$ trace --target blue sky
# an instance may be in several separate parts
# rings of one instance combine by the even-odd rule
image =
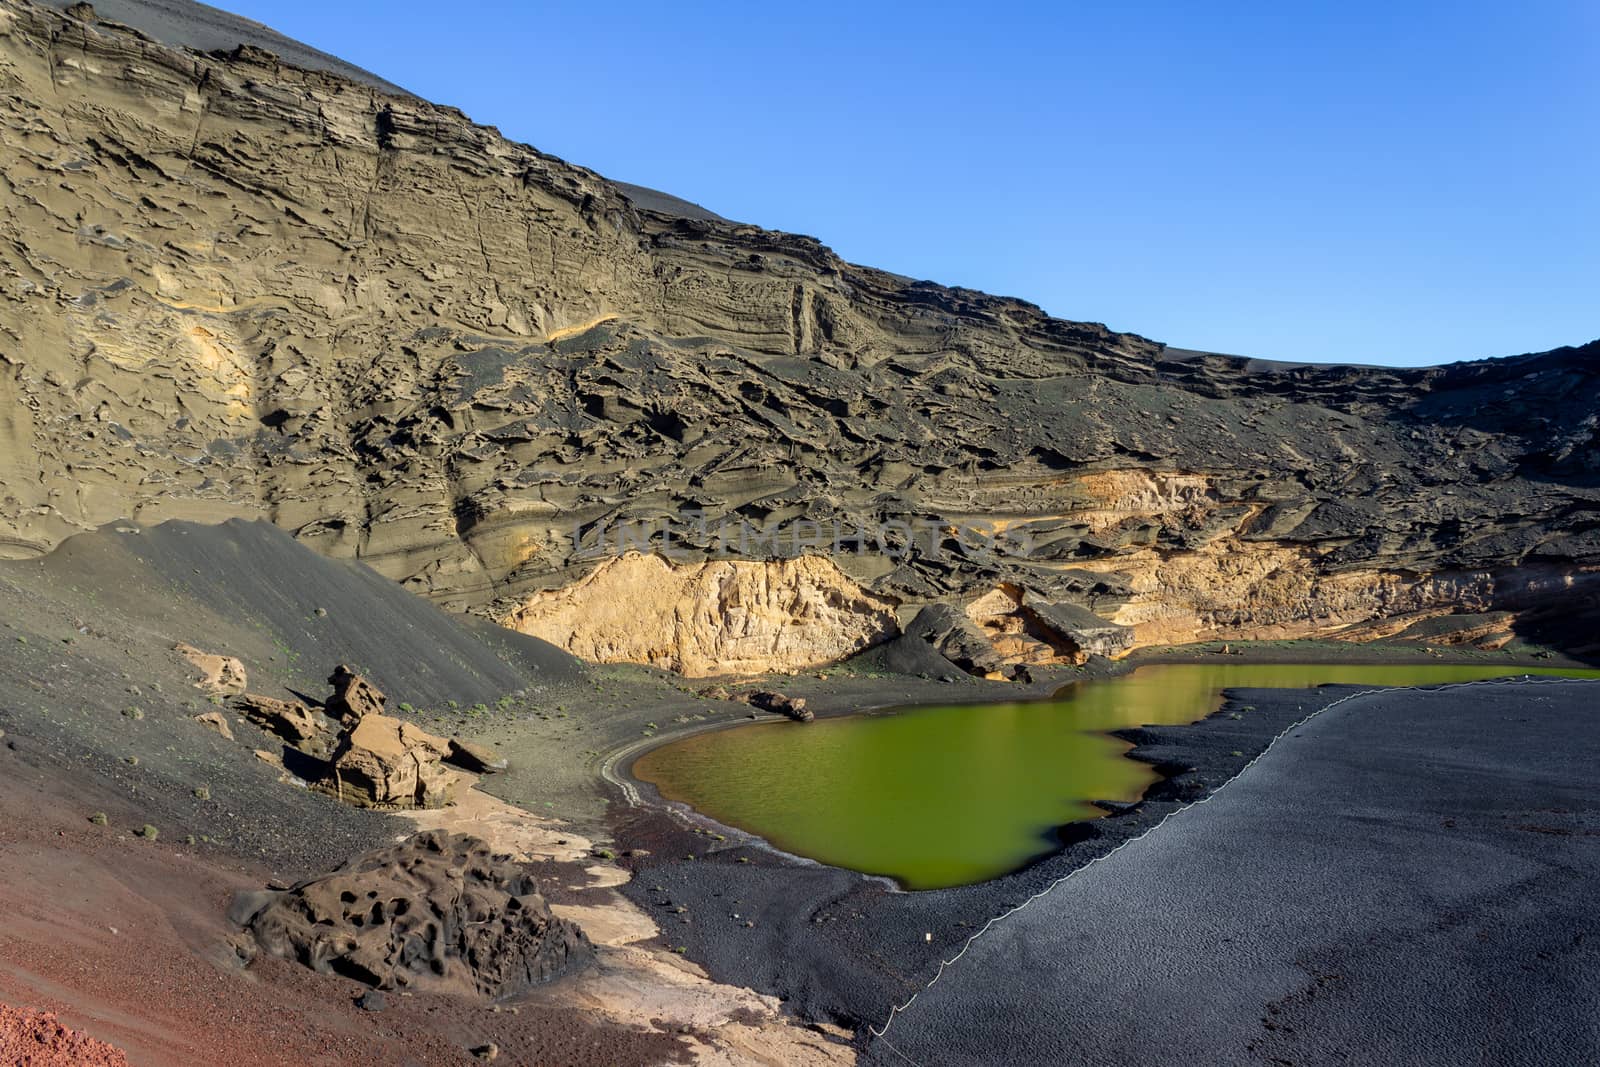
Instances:
[[[618,179],[661,188],[735,219],[817,236],[851,261],[1031,300],[1059,317],[1097,321],[1180,346],[1279,359],[1419,364],[1533,351],[1600,338],[1600,4],[1587,0],[1474,3],[804,3],[439,3],[222,0],[222,5],[353,62],[530,144]]]

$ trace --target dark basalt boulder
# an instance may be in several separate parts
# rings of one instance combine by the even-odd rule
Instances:
[[[1036,601],[1029,599],[1019,609],[1026,619],[1053,639],[1052,643],[1058,643],[1087,654],[1115,656],[1131,648],[1134,640],[1134,632],[1131,628],[1107,621],[1088,609],[1077,604]]]
[[[983,676],[1006,673],[1007,666],[981,628],[960,608],[947,604],[932,604],[922,609],[906,629],[906,636],[929,644],[946,659],[968,673]]]
[[[333,873],[302,882],[281,893],[242,894],[235,902],[232,918],[247,927],[262,950],[324,973],[346,976],[380,989],[426,991],[495,1000],[518,995],[593,958],[593,947],[580,928],[553,915],[527,869],[471,835],[428,831],[394,846],[358,856]]]
[[[807,723],[813,721],[816,716],[806,706],[805,698],[790,697],[774,691],[759,691],[750,694],[747,699],[750,705],[761,710],[784,715],[798,722]]]

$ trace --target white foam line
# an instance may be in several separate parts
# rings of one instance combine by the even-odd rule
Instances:
[[[1263,757],[1287,735],[1323,713],[1348,702],[1373,695],[1403,691],[1440,691],[1475,686],[1512,686],[1583,682],[1582,678],[1523,676],[1425,686],[1392,686],[1360,691],[1328,703],[1286,727],[1272,738],[1267,745],[1232,776],[1203,798],[1173,810],[1147,829],[1053,881],[1015,906],[993,917],[967,939],[953,957],[941,961],[933,978],[903,1003],[892,1008],[881,1029],[868,1025],[869,1032],[877,1039],[883,1039],[895,1019],[911,1007],[921,993],[936,984],[948,968],[961,959],[974,942],[991,928],[1053,891],[1060,885],[1114,855],[1125,847],[1157,831],[1171,819],[1210,801]],[[908,1063],[915,1063],[886,1041],[886,1045]]]

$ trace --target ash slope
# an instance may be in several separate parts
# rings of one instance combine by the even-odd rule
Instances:
[[[213,56],[175,49],[93,17],[0,0],[0,236],[0,487],[0,537],[13,555],[32,555],[112,519],[267,517],[325,554],[353,556],[445,605],[504,616],[610,554],[597,535],[608,521],[659,522],[688,511],[793,531],[803,520],[867,531],[833,558],[856,581],[903,604],[970,598],[1008,581],[1129,625],[1143,644],[1217,636],[1299,636],[1452,610],[1517,609],[1564,592],[1597,564],[1597,345],[1440,368],[1255,367],[1235,358],[1174,352],[1141,337],[1049,318],[1029,304],[847,265],[814,239],[652,211],[597,175],[504,139],[452,110],[246,48]],[[935,531],[962,525],[1012,538],[993,546],[882,529],[887,520]]]
[[[141,532],[125,525],[74,537],[42,560],[0,562],[0,730],[15,759],[71,786],[85,806],[155,825],[170,836],[203,835],[230,852],[258,857],[295,876],[332,865],[393,836],[387,821],[280,783],[281,769],[249,755],[252,748],[278,753],[281,741],[227,712],[239,741],[227,741],[194,719],[214,709],[192,684],[198,672],[172,649],[177,641],[243,660],[252,691],[282,698],[325,696],[328,669],[341,659],[364,666],[397,700],[419,705],[491,703],[520,691],[535,700],[557,699],[583,680],[577,661],[541,642],[489,626],[479,633],[358,564],[321,558],[267,523],[168,524]]]

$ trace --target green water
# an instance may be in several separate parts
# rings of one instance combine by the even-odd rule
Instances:
[[[1053,850],[1052,832],[1063,823],[1102,816],[1093,799],[1135,801],[1156,778],[1148,766],[1125,758],[1129,745],[1103,732],[1132,725],[1191,723],[1218,708],[1225,687],[1296,688],[1336,682],[1372,686],[1434,684],[1529,673],[1600,678],[1600,671],[1435,665],[1151,665],[1119,677],[1076,684],[1049,701],[913,708],[799,724],[775,721],[695,735],[651,751],[634,763],[634,773],[670,799],[681,801],[721,822],[761,836],[786,851],[836,866],[892,877],[907,888],[927,889],[979,882],[1014,870]]]

